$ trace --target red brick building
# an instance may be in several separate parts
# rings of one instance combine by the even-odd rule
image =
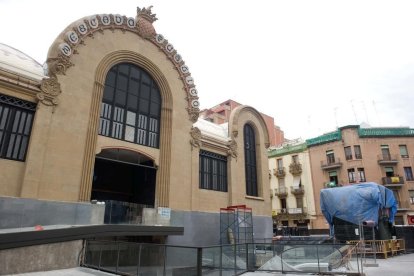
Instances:
[[[211,108],[202,110],[200,113],[200,118],[213,122],[217,124],[222,124],[228,122],[230,117],[231,111],[242,104],[230,99],[217,105]],[[274,118],[265,114],[260,113],[262,116],[267,126],[268,131],[269,135],[270,146],[276,146],[281,144],[285,142],[284,133],[279,126],[275,125]]]

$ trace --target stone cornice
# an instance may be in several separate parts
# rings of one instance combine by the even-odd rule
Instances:
[[[39,92],[40,81],[29,78],[22,76],[10,71],[2,69],[0,69],[0,82],[4,83],[5,85],[17,88],[20,90],[22,89],[28,91],[26,92],[31,92],[30,94]]]

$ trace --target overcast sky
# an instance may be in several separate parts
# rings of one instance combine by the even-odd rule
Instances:
[[[0,42],[21,50],[39,62],[44,63],[50,45],[65,27],[84,16],[105,13],[136,16],[136,7],[154,6],[152,10],[159,18],[154,24],[157,33],[163,34],[174,46],[183,57],[191,72],[198,90],[202,108],[207,108],[229,99],[254,107],[258,110],[275,118],[275,122],[285,133],[286,138],[311,138],[345,125],[367,123],[373,126],[414,126],[414,1],[349,1],[291,1],[261,0],[252,1],[234,0],[154,0],[150,1],[128,0],[74,0],[68,1],[50,0],[0,0]]]

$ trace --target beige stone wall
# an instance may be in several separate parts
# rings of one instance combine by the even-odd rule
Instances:
[[[261,115],[254,108],[246,106],[240,106],[232,111],[229,123],[229,133],[230,137],[237,145],[236,152],[230,153],[229,142],[219,140],[209,137],[203,137],[201,140],[201,147],[193,147],[192,154],[192,179],[193,183],[191,192],[192,204],[192,210],[198,210],[208,212],[219,212],[220,208],[237,205],[246,205],[251,208],[254,215],[271,217],[271,207],[266,146],[269,142],[266,125]],[[200,148],[212,152],[222,155],[227,156],[228,192],[211,191],[199,188],[199,156]],[[247,196],[246,191],[245,172],[244,143],[243,126],[248,123],[254,128],[256,137],[256,160],[258,176],[258,197]]]
[[[212,212],[218,212],[221,207],[244,204],[253,208],[254,215],[267,216],[271,214],[267,157],[266,147],[269,143],[269,137],[264,120],[256,110],[250,107],[242,106],[233,111],[237,115],[232,116],[229,131],[231,137],[237,144],[237,156],[228,158],[228,177],[229,193],[217,192],[199,189],[199,148],[193,148],[190,143],[191,137],[190,133],[194,120],[190,116],[189,101],[191,97],[187,94],[185,80],[169,56],[154,43],[132,31],[125,31],[121,28],[105,29],[81,37],[83,44],[78,44],[69,58],[62,59],[59,44],[67,40],[66,33],[82,21],[77,21],[64,30],[52,45],[49,51],[49,71],[51,79],[55,78],[60,86],[60,93],[47,105],[39,101],[33,125],[26,162],[19,162],[0,160],[0,166],[7,169],[7,177],[0,179],[0,194],[7,195],[61,201],[88,201],[91,190],[91,182],[95,155],[107,148],[120,148],[135,151],[150,157],[158,167],[156,178],[156,206],[165,206],[174,210]],[[147,70],[159,84],[162,101],[160,141],[160,148],[156,149],[97,135],[97,125],[104,81],[106,74],[112,66],[121,62],[131,62]],[[259,197],[247,197],[245,189],[243,126],[247,123],[251,124],[255,130],[259,192]],[[228,156],[229,145],[221,140],[217,147],[208,149]],[[34,91],[31,97],[18,88],[13,95],[20,98],[30,98],[35,101],[35,94],[41,91]],[[59,60],[65,64],[64,72],[57,72],[53,62]]]
[[[2,172],[2,176],[0,178],[0,195],[17,197],[20,196],[21,186],[23,174],[24,173],[25,163],[11,160],[4,159],[0,159],[0,167]]]
[[[246,106],[238,106],[232,113],[229,124],[229,132],[234,138],[238,146],[238,155],[236,159],[232,158],[231,169],[231,184],[230,205],[241,205],[245,204],[253,209],[254,215],[271,216],[271,209],[270,188],[268,170],[267,148],[269,141],[266,125],[261,115],[253,108]],[[244,139],[243,128],[246,123],[251,125],[255,131],[256,151],[257,180],[258,182],[258,197],[246,196],[244,145]]]
[[[172,115],[172,138],[170,142],[171,146],[171,155],[173,159],[168,163],[171,167],[170,186],[171,191],[183,190],[171,198],[172,207],[189,210],[189,194],[184,192],[190,190],[190,183],[191,155],[189,145],[180,141],[189,140],[189,131],[193,123],[188,119],[187,106],[183,85],[176,70],[162,52],[152,43],[143,39],[134,33],[128,32],[106,30],[102,33],[95,33],[94,38],[86,39],[85,45],[78,48],[78,54],[72,56],[71,61],[75,66],[67,70],[65,75],[57,75],[62,92],[59,96],[59,105],[53,109],[49,108],[42,108],[37,111],[34,127],[35,131],[40,134],[33,139],[47,141],[46,143],[38,143],[30,148],[29,155],[36,155],[36,162],[40,157],[39,152],[43,153],[41,169],[35,162],[28,163],[34,170],[27,170],[24,183],[26,195],[39,198],[78,201],[81,180],[87,135],[91,114],[91,106],[93,94],[95,87],[95,75],[100,63],[103,58],[116,52],[120,49],[133,52],[143,56],[152,62],[168,81],[172,94],[171,98],[174,109]],[[159,163],[159,150],[141,146],[131,143],[100,137],[95,152],[99,152],[103,147],[121,147],[135,150],[154,157],[155,163]],[[48,118],[49,124],[44,123]]]

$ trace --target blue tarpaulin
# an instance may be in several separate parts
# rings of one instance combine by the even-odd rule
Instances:
[[[375,225],[378,225],[379,211],[383,209],[389,209],[388,214],[389,222],[393,224],[395,215],[397,211],[397,203],[391,190],[383,186],[373,182],[358,184],[335,188],[322,189],[320,192],[320,203],[322,211],[332,230],[333,224],[333,218],[335,217],[358,225],[364,221],[370,220],[375,221]]]

